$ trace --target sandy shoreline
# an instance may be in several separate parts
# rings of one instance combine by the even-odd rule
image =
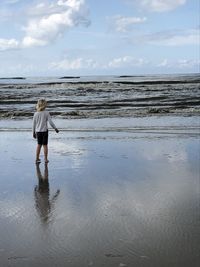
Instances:
[[[64,131],[57,135],[51,132],[49,144],[50,156],[50,162],[47,170],[43,162],[37,168],[34,163],[34,156],[35,144],[30,131],[0,131],[0,155],[1,159],[0,192],[0,232],[1,236],[0,257],[2,266],[27,266],[31,267],[40,266],[78,267],[93,266],[97,267],[106,266],[110,267],[115,266],[182,267],[199,266],[199,243],[198,239],[199,221],[199,158],[199,135],[192,130],[184,135],[175,132],[171,134],[114,131],[110,132]]]

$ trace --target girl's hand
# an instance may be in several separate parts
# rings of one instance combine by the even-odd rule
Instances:
[[[36,133],[34,131],[33,135],[33,138],[36,139]]]

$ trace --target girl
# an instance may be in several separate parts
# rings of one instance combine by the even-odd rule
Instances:
[[[33,136],[36,140],[37,137],[37,142],[38,144],[36,150],[36,163],[40,163],[41,161],[39,157],[40,155],[41,148],[43,145],[44,153],[45,163],[48,163],[49,162],[48,157],[48,127],[47,122],[49,122],[49,123],[56,132],[57,133],[59,132],[52,120],[49,112],[47,111],[45,111],[45,109],[47,105],[47,101],[45,99],[41,99],[39,100],[38,101],[36,107],[37,112],[34,113],[33,122]]]

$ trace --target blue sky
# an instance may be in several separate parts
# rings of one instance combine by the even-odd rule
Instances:
[[[124,74],[135,75],[142,74],[187,73],[199,72],[200,57],[199,53],[200,37],[200,0],[81,0],[0,0],[0,77],[15,76],[85,75]]]

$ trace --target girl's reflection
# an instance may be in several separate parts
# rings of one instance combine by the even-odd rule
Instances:
[[[50,198],[50,192],[48,176],[48,164],[45,164],[44,173],[44,175],[42,175],[39,164],[36,164],[36,171],[38,179],[38,185],[36,186],[35,187],[34,193],[35,197],[36,208],[40,217],[42,222],[44,223],[48,223],[52,214],[52,212],[54,208],[54,204],[60,192],[60,190],[56,190],[58,191],[53,195],[51,199]]]

